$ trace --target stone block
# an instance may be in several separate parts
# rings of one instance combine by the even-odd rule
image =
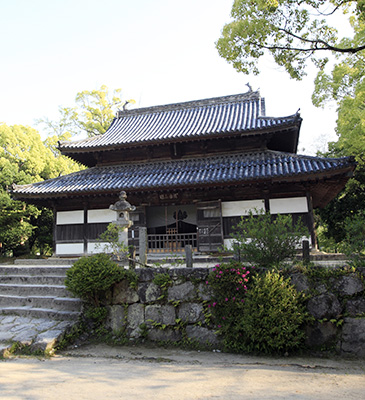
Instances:
[[[154,322],[164,325],[176,325],[176,315],[175,308],[170,305],[150,305],[145,307],[145,320],[147,325],[150,326],[152,325],[151,319]]]
[[[340,304],[336,296],[331,293],[326,294],[322,294],[314,297],[309,300],[307,306],[309,313],[317,319],[329,318],[334,318],[341,314],[342,309]]]
[[[145,322],[145,317],[144,319],[145,313],[144,306],[141,304],[136,303],[138,304],[133,304],[128,307],[128,314],[127,319],[128,323],[128,327],[134,330],[134,329],[139,328],[140,325]]]
[[[365,314],[365,298],[360,298],[362,299],[353,300],[349,300],[346,305],[346,311],[350,316],[354,317],[357,315],[361,314]]]
[[[340,294],[347,296],[351,296],[355,294],[361,293],[364,289],[364,287],[360,279],[357,275],[353,274],[352,275],[344,276],[339,279],[335,284],[334,287],[338,290]]]
[[[139,282],[151,282],[156,274],[157,274],[160,269],[153,268],[153,269],[144,268],[142,269],[136,269],[136,272],[138,276],[139,280]]]
[[[341,350],[343,353],[355,355],[359,357],[365,357],[365,318],[345,318],[342,331],[342,341]]]
[[[197,294],[194,285],[189,281],[186,282],[179,285],[175,285],[169,288],[168,291],[168,300],[171,301],[182,300],[187,301],[191,300],[195,298]]]
[[[319,294],[324,294],[328,292],[327,288],[325,284],[319,284],[315,286],[314,290]]]
[[[202,304],[194,303],[184,303],[179,307],[178,314],[178,318],[182,319],[185,322],[191,323],[195,323],[200,321],[204,321],[204,312]]]
[[[210,301],[212,298],[212,291],[210,287],[205,283],[200,283],[198,286],[197,290],[198,296],[199,297],[204,301]]]
[[[54,329],[56,330],[47,331],[42,333],[38,335],[33,343],[32,342],[31,348],[33,351],[36,350],[49,351],[51,350],[55,347],[57,342],[61,339],[64,334],[64,330],[58,329]]]
[[[157,301],[157,300],[161,295],[161,288],[152,282],[152,283],[149,284],[146,290],[146,297],[145,295],[146,301],[147,303]]]
[[[120,305],[112,305],[114,306],[107,306],[108,314],[105,326],[108,328],[114,330],[112,331],[117,331],[125,327],[126,323],[126,314],[124,306]]]
[[[165,330],[155,328],[151,328],[148,333],[148,339],[154,341],[165,341],[176,342],[181,340],[182,339],[182,335],[180,331],[172,329],[163,329]]]
[[[292,285],[294,285],[297,291],[300,292],[308,293],[310,290],[310,286],[308,278],[304,275],[300,273],[295,273],[290,276],[290,277]]]
[[[138,302],[139,298],[137,291],[129,286],[129,282],[127,280],[123,280],[115,285],[113,289],[113,304],[131,304],[137,302]]]
[[[195,340],[201,344],[204,345],[217,345],[219,344],[219,340],[217,336],[214,332],[214,331],[207,329],[208,328],[192,325],[188,325],[186,328],[186,332],[188,337]]]
[[[312,325],[306,327],[306,335],[307,333],[306,345],[311,348],[319,348],[324,345],[332,345],[337,341],[338,329],[335,324],[328,321],[323,323],[316,322]]]
[[[137,291],[139,297],[139,301],[142,303],[146,303],[146,291],[150,283],[144,282],[138,284]]]

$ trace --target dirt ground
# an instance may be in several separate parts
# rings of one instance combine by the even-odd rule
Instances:
[[[0,400],[87,399],[125,399],[129,400],[162,399],[306,399],[336,400],[365,399],[365,360],[351,360],[312,358],[277,358],[255,357],[214,352],[185,351],[174,349],[135,347],[110,347],[106,345],[89,345],[73,349],[49,359],[21,358],[0,361]]]

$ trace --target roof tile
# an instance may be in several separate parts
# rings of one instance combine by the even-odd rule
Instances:
[[[253,180],[268,179],[291,177],[319,173],[349,167],[355,163],[349,158],[329,159],[270,151],[213,156],[190,159],[173,160],[131,164],[131,163],[114,166],[98,166],[53,179],[28,185],[16,185],[13,190],[14,197],[56,197],[60,194],[94,193],[98,192],[124,190],[128,191],[137,190],[157,190],[162,188],[171,187],[203,186],[209,184],[231,184]]]

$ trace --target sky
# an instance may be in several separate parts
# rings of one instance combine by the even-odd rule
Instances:
[[[259,76],[247,75],[236,72],[231,65],[219,56],[215,46],[224,24],[230,22],[230,10],[234,0],[0,0],[0,121],[9,125],[19,124],[32,126],[40,129],[35,123],[38,118],[58,119],[58,107],[73,107],[76,95],[79,91],[99,89],[104,84],[110,89],[122,88],[122,99],[135,99],[137,108],[215,97],[247,92],[247,82],[264,97],[266,102],[266,115],[277,117],[295,114],[299,108],[303,119],[298,153],[314,154],[317,149],[324,150],[326,140],[336,140],[335,130],[336,111],[334,106],[323,109],[315,108],[311,103],[315,71],[311,69],[307,77],[301,82],[294,81],[269,58],[260,63],[262,72]]]

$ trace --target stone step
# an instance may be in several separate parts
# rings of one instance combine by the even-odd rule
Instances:
[[[48,259],[18,259],[14,260],[14,264],[17,265],[26,265],[45,266],[61,266],[63,265],[70,266],[79,258],[50,258]]]
[[[65,297],[72,297],[71,293],[67,291],[64,285],[44,285],[40,284],[36,285],[28,284],[12,284],[0,283],[0,294],[5,295],[34,296],[42,296]]]
[[[65,266],[59,265],[41,266],[33,265],[0,265],[0,276],[5,276],[9,275],[11,276],[15,275],[38,276],[66,276],[66,272],[70,267],[70,265],[63,265]]]
[[[22,307],[26,306],[38,308],[50,308],[61,311],[72,311],[81,312],[82,305],[82,301],[80,299],[74,298],[45,296],[24,296],[4,295],[0,295],[0,307]]]
[[[52,320],[75,321],[79,318],[80,312],[70,311],[65,311],[43,308],[38,308],[23,306],[25,307],[0,307],[0,315],[15,315],[24,317],[37,318],[47,319]]]
[[[55,276],[33,275],[22,275],[16,274],[18,275],[10,275],[0,276],[0,283],[5,284],[31,284],[60,285],[64,285],[65,280],[65,276]]]

